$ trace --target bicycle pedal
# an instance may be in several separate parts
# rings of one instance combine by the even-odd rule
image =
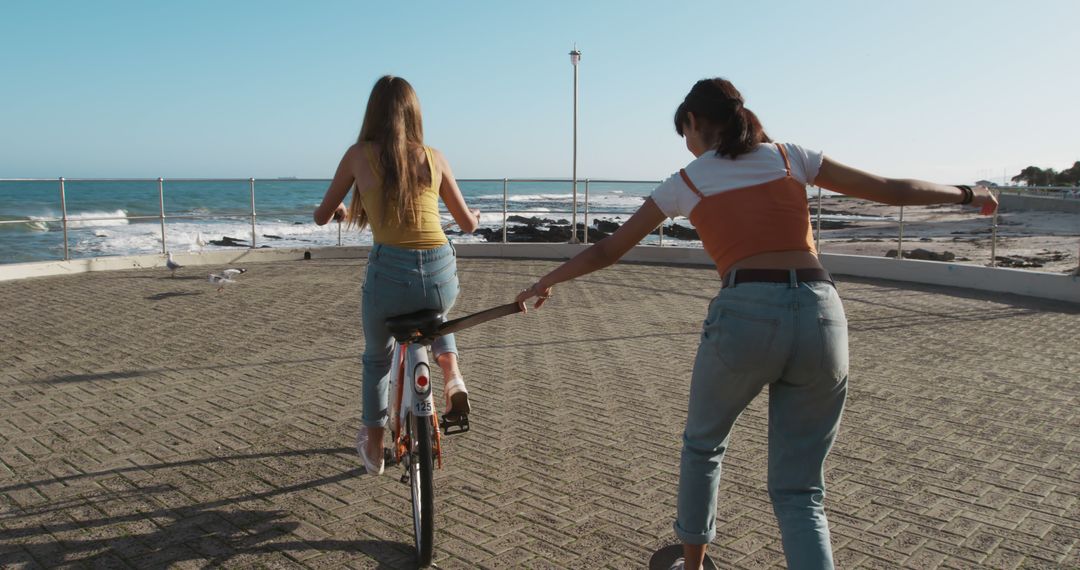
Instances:
[[[387,467],[398,465],[398,462],[394,454],[391,449],[384,447],[383,451],[384,459],[384,465]]]
[[[440,428],[444,435],[452,435],[462,433],[469,431],[470,427],[468,415],[444,416],[440,417]]]

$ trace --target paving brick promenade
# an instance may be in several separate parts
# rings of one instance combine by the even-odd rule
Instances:
[[[393,477],[365,478],[351,446],[358,423],[361,343],[358,318],[363,259],[253,264],[237,285],[219,296],[203,278],[211,268],[187,268],[172,280],[164,270],[120,271],[0,283],[0,567],[107,567],[410,568],[412,557],[408,488]],[[1080,567],[1080,306],[885,282],[845,279],[839,285],[851,326],[851,391],[839,438],[828,465],[828,509],[838,563],[843,567]],[[690,368],[701,319],[718,282],[711,269],[621,265],[558,288],[553,304],[536,313],[507,317],[459,334],[464,368],[474,402],[473,431],[447,439],[444,468],[436,475],[436,561],[440,568],[642,568],[653,549],[671,543],[678,456]],[[726,568],[782,567],[781,544],[765,491],[766,399],[763,394],[737,423],[721,486],[717,540],[709,552]],[[555,265],[551,262],[465,259],[460,263],[463,294],[452,317],[510,301],[512,293]]]

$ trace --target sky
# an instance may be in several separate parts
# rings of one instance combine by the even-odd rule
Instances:
[[[820,150],[837,161],[882,175],[958,183],[1012,176],[1028,165],[1064,169],[1080,158],[1079,2],[1074,0],[1009,2],[943,0],[774,2],[681,1],[409,2],[197,1],[185,2],[0,0],[0,177],[330,177],[345,149],[356,139],[370,88],[383,73],[406,77],[421,97],[426,143],[443,150],[458,178],[571,177],[574,75],[568,54],[575,42],[582,52],[578,83],[578,177],[659,180],[678,170],[692,158],[672,127],[672,114],[696,79],[718,76],[733,80],[772,138]]]

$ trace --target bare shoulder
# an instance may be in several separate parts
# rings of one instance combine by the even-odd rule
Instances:
[[[370,152],[377,147],[374,143],[367,141],[360,141],[352,145],[347,149],[346,154],[351,158],[363,157],[366,152]]]
[[[450,170],[449,161],[441,151],[434,147],[429,147],[437,169],[441,172],[446,172]]]
[[[352,145],[347,149],[343,160],[349,164],[357,180],[361,182],[361,187],[365,186],[368,181],[372,178],[374,174],[371,169],[371,162],[369,158],[376,149],[376,144],[366,141],[362,141]]]

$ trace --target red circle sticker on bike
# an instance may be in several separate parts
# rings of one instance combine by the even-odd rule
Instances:
[[[431,392],[431,388],[429,380],[430,369],[426,363],[421,362],[416,365],[414,369],[413,381],[413,389],[416,395],[422,398],[428,397]]]

